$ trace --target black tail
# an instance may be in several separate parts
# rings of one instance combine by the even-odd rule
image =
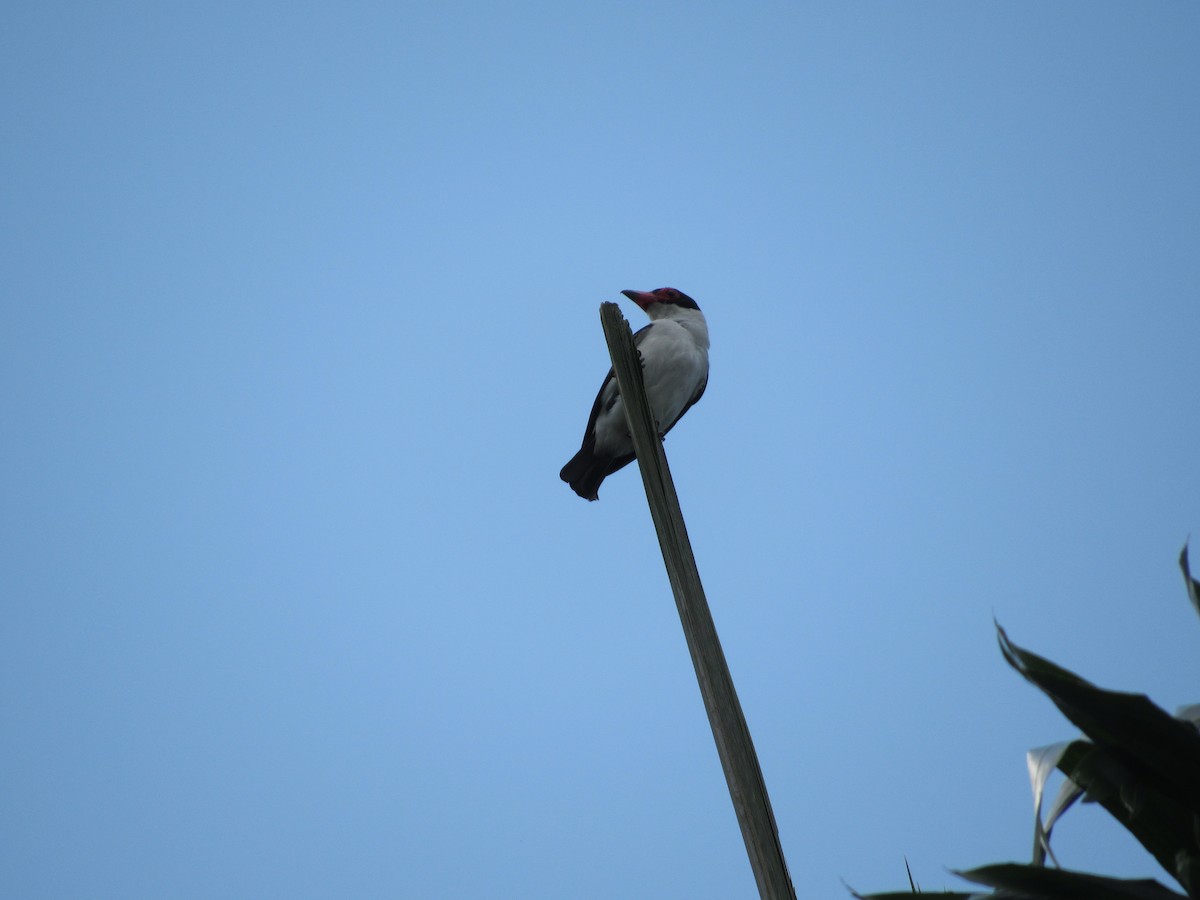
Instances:
[[[560,471],[560,478],[569,484],[577,495],[592,502],[598,499],[598,488],[606,477],[628,464],[636,457],[632,454],[616,458],[595,455],[593,441],[586,441],[584,445]]]

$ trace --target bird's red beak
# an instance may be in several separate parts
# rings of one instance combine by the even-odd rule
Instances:
[[[622,293],[644,310],[653,303],[658,302],[656,295],[651,292],[647,292],[628,290],[624,290]]]

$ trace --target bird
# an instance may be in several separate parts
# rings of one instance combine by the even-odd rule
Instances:
[[[632,336],[642,362],[644,386],[662,438],[701,397],[706,389],[709,371],[709,335],[706,321],[695,300],[675,288],[664,287],[651,291],[626,290],[621,293],[638,305],[652,321]],[[580,449],[562,468],[560,476],[579,496],[590,501],[598,500],[598,490],[604,479],[630,463],[636,457],[617,381],[610,368],[593,404]]]

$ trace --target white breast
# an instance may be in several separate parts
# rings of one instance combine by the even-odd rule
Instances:
[[[638,348],[644,361],[643,378],[648,398],[660,431],[664,432],[672,426],[705,382],[708,374],[708,350],[707,333],[702,316],[697,323],[684,324],[672,317],[656,320],[643,338]],[[598,451],[614,455],[632,453],[632,442],[629,436],[622,399],[618,398],[609,411],[604,411],[616,390],[615,379],[607,385],[596,424],[596,446]],[[697,334],[697,324],[703,332]]]

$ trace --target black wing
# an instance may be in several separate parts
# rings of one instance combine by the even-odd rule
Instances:
[[[585,431],[584,439],[585,443],[590,435],[594,435],[593,429],[601,409],[602,400],[606,389],[615,376],[614,371],[610,368],[596,396]],[[634,333],[633,338],[635,348],[639,347],[655,323],[649,323]],[[610,409],[621,394],[618,386],[606,405],[605,410]],[[703,392],[703,385],[699,392],[689,405],[696,402]]]

